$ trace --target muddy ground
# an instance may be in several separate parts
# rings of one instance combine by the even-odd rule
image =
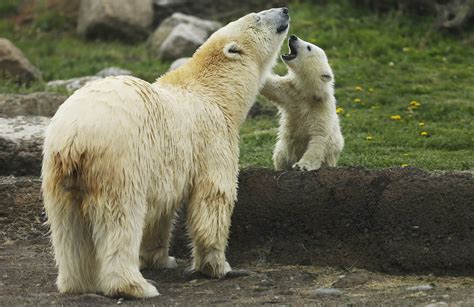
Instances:
[[[183,225],[178,221],[172,248],[174,255],[179,258],[179,269],[159,271],[144,271],[144,276],[157,282],[161,297],[140,301],[123,301],[90,294],[75,296],[58,294],[54,285],[56,271],[45,229],[42,225],[40,181],[32,177],[0,177],[0,305],[37,304],[75,304],[79,305],[108,304],[179,304],[266,303],[270,304],[325,303],[333,305],[356,304],[425,305],[443,302],[453,305],[474,305],[474,185],[472,174],[429,174],[413,169],[401,169],[378,171],[348,168],[342,168],[301,174],[297,172],[279,173],[261,169],[243,171],[240,179],[239,201],[234,212],[228,257],[233,267],[250,270],[251,276],[222,280],[190,279],[182,273],[189,265],[189,252]]]

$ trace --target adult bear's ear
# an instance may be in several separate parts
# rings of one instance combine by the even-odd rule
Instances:
[[[237,59],[241,57],[242,51],[242,50],[239,45],[235,42],[231,42],[226,45],[225,46],[223,51],[226,56],[231,59]]]
[[[333,79],[332,74],[328,73],[323,73],[321,76],[321,80],[324,82],[329,82]]]

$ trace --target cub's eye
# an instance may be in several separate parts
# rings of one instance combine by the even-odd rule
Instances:
[[[307,49],[309,51],[311,51],[311,48],[308,44]]]
[[[255,19],[256,22],[259,22],[261,18],[260,16],[256,16]]]

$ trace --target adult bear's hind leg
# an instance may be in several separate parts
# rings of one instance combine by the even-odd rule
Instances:
[[[63,197],[53,197],[48,190],[44,187],[44,202],[50,228],[56,263],[58,267],[57,288],[62,293],[81,293],[96,292],[96,265],[94,248],[91,234],[84,218],[81,212],[80,204],[73,201],[63,193]]]
[[[214,278],[221,278],[233,272],[225,256],[234,202],[235,188],[232,182],[227,185],[222,181],[218,184],[208,180],[204,180],[195,186],[188,208],[187,217],[187,224],[188,230],[193,242],[193,270]]]
[[[139,270],[139,250],[142,237],[144,221],[146,210],[146,204],[144,198],[136,193],[127,196],[123,192],[122,195],[116,199],[109,197],[105,197],[100,200],[92,214],[93,218],[93,236],[95,245],[96,255],[99,267],[98,278],[98,284],[101,292],[108,296],[113,297],[120,296],[132,298],[141,298],[158,296],[159,294],[156,288],[145,280]]]
[[[145,227],[142,241],[140,249],[140,268],[177,268],[176,258],[169,256],[169,245],[175,217],[175,211],[178,205],[171,205],[167,206],[164,203],[162,207],[156,203],[151,203],[149,211],[150,217],[147,218],[147,224]]]

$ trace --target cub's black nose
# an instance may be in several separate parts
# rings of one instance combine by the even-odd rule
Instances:
[[[288,13],[288,8],[287,7],[283,7],[282,10],[283,13],[287,15]]]
[[[296,35],[291,35],[290,37],[290,41],[291,39],[293,41],[298,39]]]

